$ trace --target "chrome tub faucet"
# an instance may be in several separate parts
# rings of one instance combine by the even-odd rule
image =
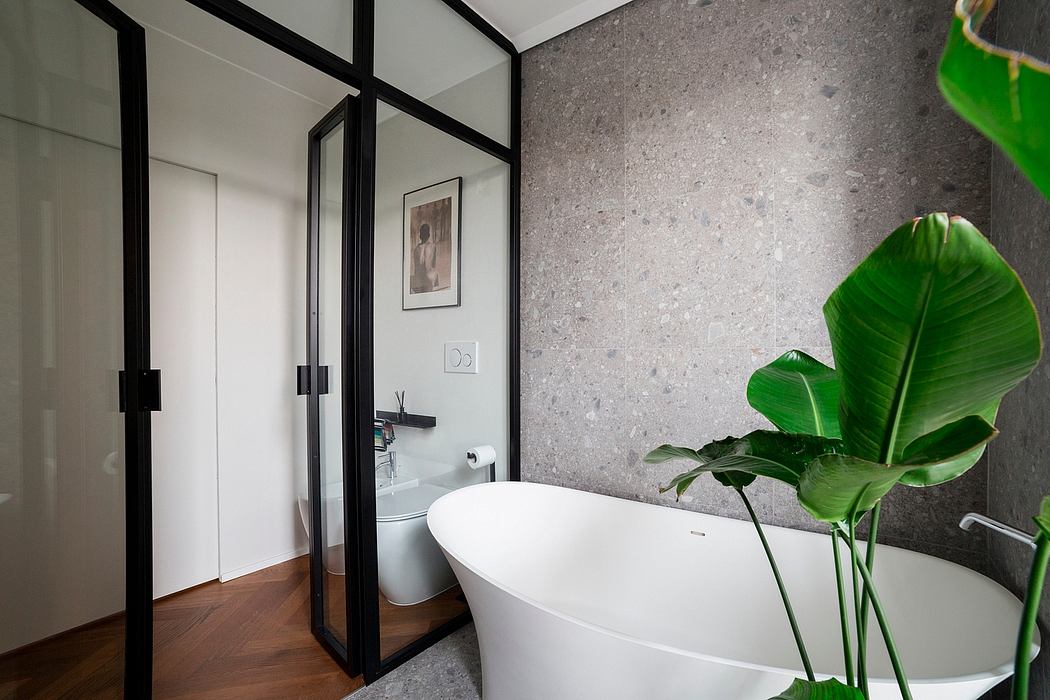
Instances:
[[[963,530],[970,531],[974,524],[979,524],[993,531],[1025,544],[1033,548],[1036,548],[1035,538],[1030,534],[984,515],[972,512],[966,514],[961,520],[959,525]]]

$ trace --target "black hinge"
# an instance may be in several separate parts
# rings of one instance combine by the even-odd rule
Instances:
[[[136,411],[154,412],[161,410],[161,371],[154,369],[137,371],[138,405],[132,408]],[[119,390],[118,396],[119,412],[127,412],[127,387],[128,377],[126,371],[120,370],[118,377]]]

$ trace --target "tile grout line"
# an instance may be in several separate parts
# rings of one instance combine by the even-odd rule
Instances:
[[[778,267],[776,257],[778,248],[777,223],[779,203],[776,196],[777,188],[777,179],[774,164],[770,179],[770,215],[772,255],[770,260],[772,285],[772,335],[774,354],[779,341],[778,310]],[[770,142],[775,138],[774,92],[776,87],[770,83],[769,90],[769,101],[770,111],[769,116]],[[776,483],[770,490],[770,509],[773,521],[778,524],[780,520],[779,512],[781,508],[778,503]]]
[[[620,8],[622,55],[622,109],[623,131],[621,139],[623,168],[622,223],[621,227],[622,245],[622,276],[623,284],[622,291],[623,315],[621,359],[623,366],[621,377],[621,412],[619,431],[620,436],[625,434],[628,422],[626,418],[628,398],[627,381],[628,377],[627,364],[627,352],[629,327],[628,262],[628,241],[627,228],[628,206],[627,196],[628,184],[627,141],[628,117],[628,76],[627,72],[628,56],[627,25],[627,9]],[[626,463],[626,453],[619,456],[625,470],[631,466]]]

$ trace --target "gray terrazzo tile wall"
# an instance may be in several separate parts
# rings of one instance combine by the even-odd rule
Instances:
[[[670,505],[675,501],[656,492],[682,465],[647,466],[640,460],[647,450],[665,441],[696,445],[765,424],[746,404],[743,391],[750,372],[794,346],[831,361],[821,307],[828,294],[883,236],[915,215],[941,209],[966,216],[986,231],[990,218],[990,146],[951,112],[936,91],[935,68],[951,15],[951,0],[874,3],[864,0],[638,0],[527,52],[523,60],[522,314],[522,478]],[[987,509],[987,470],[984,462],[949,487],[895,491],[886,507],[884,540],[986,568],[986,544],[981,535],[965,535],[955,526],[964,511]],[[764,521],[796,527],[812,527],[787,489],[756,483],[750,493]],[[745,512],[733,495],[710,481],[693,490],[679,507],[742,517]]]
[[[1004,400],[997,422],[1003,434],[989,447],[989,511],[991,516],[1028,531],[1035,529],[1030,519],[1038,510],[1042,496],[1050,494],[1050,439],[1045,423],[1050,412],[1050,365],[1044,360],[1032,377]],[[1015,267],[1028,288],[1042,319],[1045,345],[1050,322],[1050,277],[1047,273],[1047,245],[1050,240],[1050,204],[1006,158],[996,152],[992,172],[992,222],[996,243],[1003,256]],[[1050,0],[1000,0],[997,41],[1008,48],[1024,50],[1044,60],[1050,59]],[[1031,551],[1013,542],[996,538],[989,542],[992,574],[1016,594],[1023,595],[1031,560]],[[1050,655],[1043,652],[1033,666],[1033,698],[1050,699]],[[1050,632],[1050,602],[1044,593],[1040,622],[1044,635]]]

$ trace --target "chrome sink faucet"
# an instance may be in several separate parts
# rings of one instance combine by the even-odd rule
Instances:
[[[377,461],[376,471],[385,466],[386,468],[386,476],[392,480],[396,479],[398,474],[398,467],[396,451],[394,450],[389,450],[386,454]]]

